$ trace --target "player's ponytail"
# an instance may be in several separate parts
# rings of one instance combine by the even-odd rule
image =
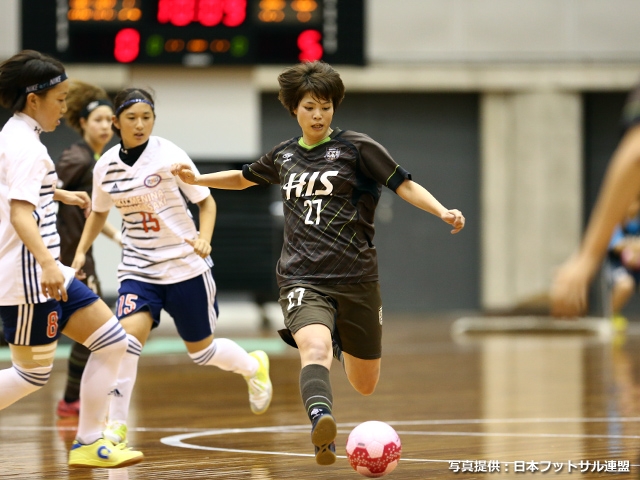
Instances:
[[[48,90],[66,79],[65,69],[61,62],[49,56],[33,50],[25,50],[0,63],[0,105],[14,113],[22,111],[25,106],[28,94],[33,93],[37,95],[43,95]]]

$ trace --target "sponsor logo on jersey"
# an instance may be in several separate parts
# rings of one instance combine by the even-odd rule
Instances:
[[[337,160],[340,156],[340,152],[341,153],[339,148],[327,148],[324,159],[325,158],[329,161],[333,161]]]
[[[286,162],[290,161],[294,154],[292,153],[286,153],[282,155],[283,161],[282,163],[286,163]]]
[[[144,181],[144,185],[149,188],[152,188],[156,186],[162,181],[162,177],[160,175],[156,174],[152,174],[152,175],[147,176]]]
[[[286,193],[286,199],[290,200],[293,189],[295,197],[324,196],[331,195],[334,187],[329,179],[338,175],[339,171],[326,171],[321,173],[316,171],[309,176],[309,172],[305,172],[298,175],[298,173],[291,173],[287,182],[281,187]],[[316,181],[319,181],[324,188],[320,189],[316,188]],[[308,182],[306,177],[309,177]]]
[[[144,212],[153,213],[161,209],[166,203],[166,198],[164,193],[161,189],[147,194],[118,199],[115,203],[117,208],[119,208],[122,214]]]

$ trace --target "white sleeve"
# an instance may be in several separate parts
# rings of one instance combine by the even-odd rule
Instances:
[[[38,149],[25,148],[15,154],[14,160],[9,163],[7,170],[7,182],[9,186],[8,200],[14,199],[26,201],[37,207],[40,200],[40,192],[43,180],[49,171],[49,167],[54,168],[52,162],[41,153]]]
[[[93,180],[92,203],[92,210],[99,212],[106,212],[110,210],[114,204],[110,194],[103,189],[102,184],[103,175],[97,164],[94,169]]]

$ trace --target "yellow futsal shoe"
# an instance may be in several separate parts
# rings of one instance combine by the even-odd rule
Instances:
[[[258,361],[258,368],[253,377],[244,377],[248,384],[249,390],[249,398],[251,410],[255,414],[261,414],[267,411],[272,398],[272,384],[269,375],[269,359],[267,355],[264,351],[259,350],[248,353]]]
[[[102,438],[91,444],[87,445],[74,441],[73,445],[69,454],[69,466],[81,467],[104,468],[119,468],[128,466],[139,463],[143,460],[144,456],[142,452],[132,450],[121,444],[115,445],[107,439]]]
[[[620,314],[616,314],[612,316],[611,321],[612,326],[615,333],[621,333],[627,331],[628,321],[626,317]]]

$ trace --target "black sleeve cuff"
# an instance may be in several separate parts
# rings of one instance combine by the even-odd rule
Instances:
[[[398,166],[393,174],[389,178],[387,182],[387,187],[395,192],[400,185],[406,180],[411,180],[411,174],[406,170],[400,166]]]
[[[249,165],[250,164],[245,164],[242,168],[242,173],[244,178],[254,183],[261,185],[269,185],[269,182],[263,178],[254,174]]]

